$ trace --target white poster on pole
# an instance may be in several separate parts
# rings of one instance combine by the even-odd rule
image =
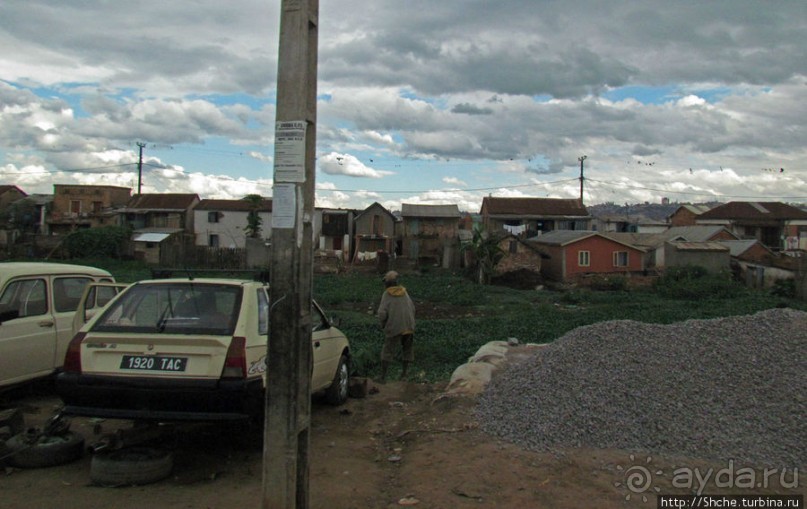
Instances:
[[[273,187],[272,214],[272,228],[285,229],[291,229],[295,226],[297,206],[296,201],[296,188],[295,184],[279,183],[275,183]]]
[[[305,171],[306,131],[307,125],[306,121],[276,121],[274,156],[274,182],[295,182],[300,183],[305,181]]]

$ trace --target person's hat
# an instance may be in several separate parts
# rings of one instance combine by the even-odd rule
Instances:
[[[399,274],[395,271],[389,271],[384,275],[383,279],[384,283],[397,281],[398,279]]]

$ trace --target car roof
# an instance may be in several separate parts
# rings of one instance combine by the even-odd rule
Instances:
[[[258,281],[238,279],[218,278],[189,278],[177,278],[155,279],[138,281],[136,284],[214,284],[238,286],[244,286],[251,285],[264,286],[264,284]]]
[[[97,276],[112,276],[108,271],[95,267],[79,265],[55,263],[49,262],[2,262],[0,265],[0,280],[6,280],[15,277],[37,275],[52,275],[75,274],[81,274]]]

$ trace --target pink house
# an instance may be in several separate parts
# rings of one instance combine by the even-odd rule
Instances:
[[[596,274],[625,274],[642,272],[645,268],[644,263],[645,253],[643,249],[612,239],[593,231],[564,231],[556,230],[528,240],[549,257],[542,261],[541,270],[545,278],[557,281],[570,281],[585,275]]]

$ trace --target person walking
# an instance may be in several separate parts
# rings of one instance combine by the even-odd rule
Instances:
[[[380,302],[377,315],[385,336],[385,340],[381,352],[381,383],[385,383],[388,369],[396,351],[401,348],[403,363],[401,378],[406,377],[409,366],[414,360],[413,339],[415,328],[415,305],[404,287],[399,285],[397,271],[388,271],[383,278],[385,289]]]

